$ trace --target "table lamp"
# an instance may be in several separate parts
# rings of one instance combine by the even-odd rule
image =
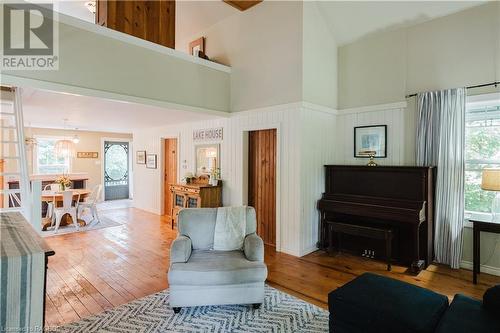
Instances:
[[[497,192],[493,200],[491,209],[492,215],[492,220],[495,222],[500,222],[500,169],[485,168],[487,169],[483,169],[482,175],[482,179],[481,188],[488,191],[495,191]]]

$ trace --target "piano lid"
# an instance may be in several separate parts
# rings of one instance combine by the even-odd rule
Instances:
[[[429,167],[386,167],[348,166],[326,165],[325,189],[325,196],[338,195],[358,196],[423,202],[426,201],[426,177]]]

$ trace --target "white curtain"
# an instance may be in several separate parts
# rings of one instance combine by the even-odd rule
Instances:
[[[464,207],[465,123],[466,93],[465,88],[459,88],[418,94],[417,99],[418,120],[417,127],[416,159],[418,165],[437,167],[435,202],[435,232],[434,243],[435,257],[437,262],[449,265],[453,268],[459,268],[462,250],[462,241],[464,217]]]

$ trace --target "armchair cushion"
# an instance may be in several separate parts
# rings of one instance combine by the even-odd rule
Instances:
[[[202,250],[194,250],[186,263],[173,263],[170,268],[168,275],[169,284],[174,285],[208,286],[221,285],[231,285],[262,282],[267,278],[267,270],[266,266],[263,262],[251,261],[247,260],[243,251],[224,251]]]
[[[192,249],[192,243],[190,238],[183,235],[179,235],[173,242],[171,248],[170,256],[170,260],[171,264],[174,263],[184,263],[188,261],[191,255]]]
[[[244,241],[244,253],[247,259],[251,261],[255,261],[264,262],[264,245],[263,240],[255,233],[247,235]]]

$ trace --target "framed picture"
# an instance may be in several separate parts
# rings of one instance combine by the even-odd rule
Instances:
[[[196,176],[209,175],[213,171],[220,167],[219,163],[220,153],[220,144],[205,144],[201,145],[195,145]]]
[[[77,158],[98,158],[98,152],[77,152]]]
[[[136,163],[139,164],[146,164],[146,151],[144,150],[142,151],[136,151]]]
[[[376,125],[374,126],[362,126],[354,128],[354,157],[359,158],[368,158],[372,155],[377,158],[387,158],[387,125]]]
[[[201,37],[189,43],[189,51],[190,55],[194,55],[194,56],[198,57],[200,52],[203,54],[205,53],[205,38],[203,37]]]
[[[155,154],[147,154],[146,161],[146,167],[152,169],[156,169],[157,167],[157,155]]]

